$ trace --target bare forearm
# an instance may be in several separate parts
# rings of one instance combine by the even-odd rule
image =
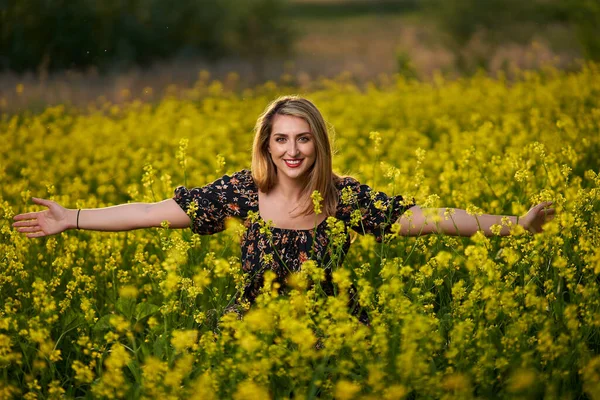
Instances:
[[[442,208],[428,208],[422,209],[416,205],[399,219],[400,229],[400,233],[404,235],[415,236],[423,235],[433,233],[442,233],[450,235],[463,236],[471,236],[478,231],[482,231],[487,236],[491,236],[495,234],[496,229],[492,230],[492,226],[497,225],[501,236],[510,234],[510,229],[517,224],[517,217],[513,216],[482,214],[477,216],[468,214],[465,210],[460,209]],[[508,223],[503,223],[503,219],[506,219]]]
[[[73,229],[79,227],[79,229],[102,231],[124,231],[136,229],[145,228],[152,226],[149,222],[148,215],[149,203],[128,203],[104,208],[82,209],[79,213],[78,225],[77,220],[78,209],[69,209],[67,218],[68,222],[68,228]]]
[[[482,231],[487,236],[492,236],[498,233],[502,236],[509,235],[511,228],[517,224],[518,220],[516,216],[498,215],[485,214],[479,215],[472,215],[461,209],[451,209],[441,208],[436,210],[441,220],[437,224],[437,232],[444,233],[449,235],[464,236],[471,236],[478,231]],[[498,225],[499,233],[497,230],[491,231],[494,225]],[[503,223],[503,219],[509,223]]]
[[[35,238],[62,233],[66,230],[75,228],[100,231],[123,231],[136,229],[162,226],[165,221],[170,228],[187,228],[190,224],[190,217],[174,199],[168,199],[154,203],[130,203],[103,208],[85,209],[66,209],[54,201],[33,197],[33,202],[48,208],[44,210],[19,214],[12,217],[16,221],[12,226],[29,238]]]

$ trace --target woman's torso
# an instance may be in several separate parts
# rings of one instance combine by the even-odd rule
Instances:
[[[380,192],[375,192],[365,185],[361,185],[354,179],[349,177],[341,178],[336,181],[338,201],[335,218],[323,219],[310,229],[286,229],[270,226],[262,218],[259,209],[259,191],[249,170],[242,170],[231,175],[227,175],[206,186],[189,190],[184,187],[177,187],[174,198],[186,212],[193,201],[198,208],[192,221],[192,230],[197,233],[210,234],[223,231],[226,217],[237,217],[242,219],[246,228],[241,240],[241,256],[242,268],[248,275],[248,281],[242,297],[251,302],[256,298],[264,282],[263,277],[267,270],[273,271],[277,276],[276,280],[284,287],[286,279],[291,272],[299,271],[303,263],[309,260],[314,260],[326,271],[327,281],[333,267],[341,264],[350,245],[349,227],[362,234],[368,233],[375,234],[377,240],[381,240],[384,233],[388,232],[390,226],[408,206],[403,204],[401,196],[389,197]]]

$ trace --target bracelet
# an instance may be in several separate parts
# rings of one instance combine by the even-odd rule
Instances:
[[[79,216],[81,209],[78,209],[77,218],[77,227],[78,231],[80,229],[79,226]]]

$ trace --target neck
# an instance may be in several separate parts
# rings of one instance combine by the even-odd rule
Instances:
[[[278,176],[277,182],[274,188],[281,196],[291,202],[296,202],[301,200],[302,193],[306,186],[306,179],[291,179],[284,177]]]

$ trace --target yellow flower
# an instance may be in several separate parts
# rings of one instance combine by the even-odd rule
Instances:
[[[114,327],[117,332],[122,333],[130,329],[130,322],[120,315],[112,315],[109,320],[111,325]]]
[[[215,171],[218,173],[220,173],[223,169],[223,168],[226,164],[225,157],[221,154],[217,154],[216,159],[217,160],[216,163],[217,167]]]
[[[171,343],[177,352],[182,352],[193,347],[196,343],[198,338],[198,332],[195,330],[177,330],[172,333]]]
[[[378,132],[370,132],[369,134],[369,138],[373,141],[374,145],[374,150],[375,154],[379,153],[381,142],[382,141],[381,134]]]
[[[196,213],[199,208],[198,203],[195,201],[191,201],[189,204],[186,214],[191,218],[192,222],[193,221],[196,215]]]
[[[128,298],[136,298],[138,294],[138,290],[135,286],[129,285],[124,285],[126,286],[122,286],[119,290],[119,294],[121,297]]]
[[[354,204],[356,201],[356,195],[352,190],[350,187],[347,186],[343,188],[341,192],[341,196],[340,201],[341,199],[342,204],[347,205]]]
[[[341,380],[336,383],[335,394],[336,398],[343,400],[349,400],[354,398],[360,391],[360,386],[356,383],[345,380]]]
[[[233,396],[234,400],[261,400],[270,399],[271,397],[267,389],[264,388],[251,381],[247,380],[239,384]]]
[[[466,397],[470,397],[472,394],[472,389],[471,384],[469,379],[466,375],[458,373],[454,373],[444,377],[442,384],[443,389],[446,391],[464,395]]]
[[[123,345],[119,344],[114,344],[111,348],[110,354],[108,358],[107,358],[105,362],[105,366],[110,369],[116,369],[121,368],[127,365],[127,363],[132,359],[128,352]]]
[[[193,389],[191,393],[191,398],[199,400],[217,400],[218,398],[217,394],[213,388],[214,384],[214,379],[208,371],[201,374],[193,384]]]
[[[218,259],[216,260],[215,260],[213,269],[216,276],[219,277],[224,277],[228,275],[230,273],[231,267],[228,261],[223,259]]]
[[[344,294],[351,286],[350,273],[347,269],[343,268],[333,271],[333,281],[338,285],[340,294]]]
[[[315,215],[320,215],[322,211],[322,207],[321,209],[323,199],[319,191],[315,190],[311,195],[311,197],[313,204],[313,208]]]
[[[313,260],[308,260],[302,264],[301,269],[302,273],[309,277],[315,282],[322,282],[325,278],[325,271],[317,265],[317,263]]]
[[[75,373],[75,380],[79,383],[84,384],[88,384],[92,382],[95,376],[95,375],[90,366],[76,359],[71,366]]]
[[[405,386],[403,385],[393,385],[386,389],[385,389],[383,397],[386,400],[400,400],[404,398],[409,392]]]
[[[536,381],[537,375],[535,371],[530,369],[518,369],[512,374],[507,383],[507,390],[510,392],[516,393],[532,388]]]

